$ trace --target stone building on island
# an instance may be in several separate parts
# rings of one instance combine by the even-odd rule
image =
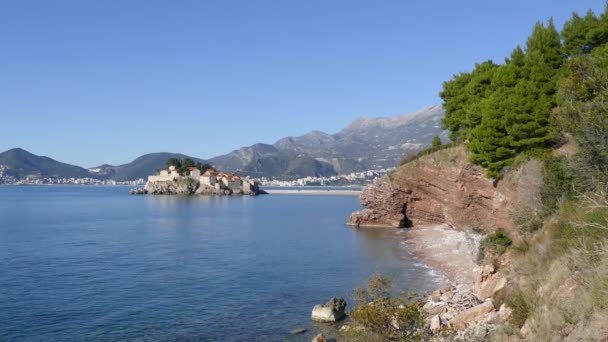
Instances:
[[[146,193],[155,194],[205,194],[230,195],[234,194],[253,195],[257,195],[259,190],[257,182],[247,177],[243,178],[233,173],[228,173],[220,172],[213,168],[208,168],[202,175],[200,169],[193,167],[189,167],[183,176],[181,175],[174,165],[160,171],[158,175],[149,176],[145,188]]]

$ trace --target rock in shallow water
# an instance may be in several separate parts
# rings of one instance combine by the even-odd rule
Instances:
[[[289,332],[293,335],[302,334],[308,330],[304,328],[296,328],[298,329],[294,329]]]
[[[136,195],[143,194],[147,194],[147,190],[146,190],[143,188],[134,188],[129,191],[129,194],[133,195],[136,194]]]
[[[322,322],[335,322],[340,320],[346,317],[345,310],[347,303],[343,298],[332,298],[325,304],[319,304],[314,306],[312,311],[311,318],[313,321]]]

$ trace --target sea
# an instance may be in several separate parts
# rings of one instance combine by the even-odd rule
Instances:
[[[402,238],[407,232],[394,229],[355,229],[345,225],[350,212],[361,209],[357,196],[305,195],[270,195],[234,197],[128,195],[128,186],[0,186],[0,341],[309,341],[319,331],[335,337],[340,324],[318,324],[310,321],[312,307],[333,297],[344,297],[352,309],[351,293],[374,273],[392,277],[396,292],[413,291],[422,294],[439,286],[444,279],[409,252]],[[291,335],[290,331],[300,328],[307,329],[303,335]]]

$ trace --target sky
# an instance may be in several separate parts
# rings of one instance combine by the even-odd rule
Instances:
[[[0,152],[17,146],[36,154],[85,167],[126,163],[145,153],[167,151],[208,159],[257,142],[272,143],[282,137],[300,135],[315,129],[334,134],[358,117],[392,116],[414,112],[426,106],[442,103],[438,95],[443,83],[459,72],[470,71],[476,63],[490,59],[501,64],[517,44],[524,44],[535,23],[553,18],[558,29],[574,10],[583,14],[590,8],[600,14],[604,9],[604,0],[503,0],[445,1],[273,0],[164,1],[152,0],[1,0],[0,5]]]

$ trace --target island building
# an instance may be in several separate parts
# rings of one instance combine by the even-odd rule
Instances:
[[[180,175],[178,170],[173,165],[167,168],[160,171],[158,175],[153,175],[148,177],[148,182],[152,183],[157,182],[175,181],[192,179],[198,182],[200,187],[208,188],[209,190],[222,191],[228,190],[232,193],[257,193],[258,186],[257,182],[248,177],[243,178],[233,173],[228,173],[220,172],[213,168],[209,168],[202,174],[197,167],[188,167],[188,175]]]

